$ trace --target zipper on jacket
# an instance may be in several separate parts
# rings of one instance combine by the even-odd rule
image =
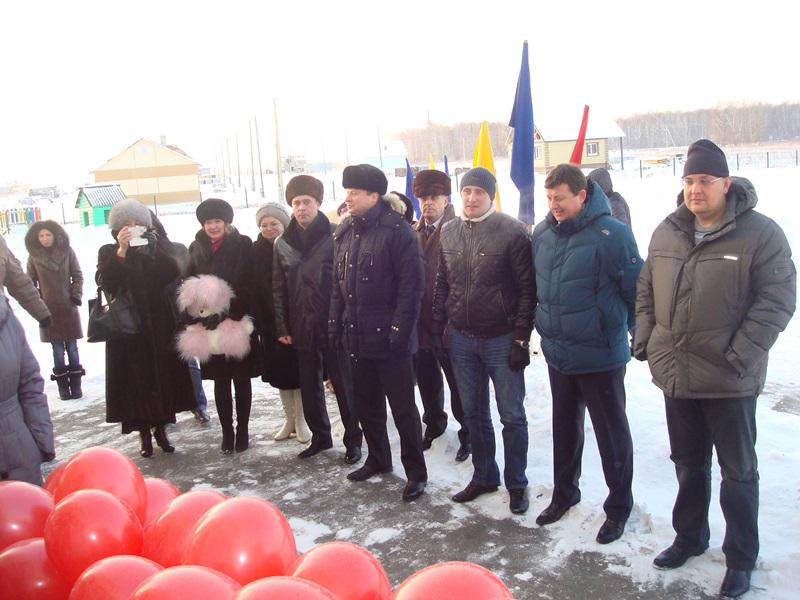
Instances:
[[[469,305],[471,282],[472,269],[471,268],[471,259],[473,251],[474,241],[474,233],[473,224],[471,221],[467,221],[466,226],[469,228],[470,234],[468,245],[468,251],[466,257],[466,279],[465,292],[466,320],[468,329],[471,329],[470,312]]]

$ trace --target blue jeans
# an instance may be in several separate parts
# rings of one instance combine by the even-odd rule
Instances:
[[[77,340],[68,340],[66,341],[55,341],[51,342],[54,364],[54,371],[64,372],[68,368],[77,369],[81,367],[78,350]],[[68,358],[68,366],[64,360],[65,351]]]
[[[527,464],[528,438],[527,420],[524,409],[525,386],[524,381],[524,370],[512,372],[508,365],[508,359],[514,337],[513,333],[486,339],[471,337],[454,330],[452,336],[451,361],[457,384],[472,445],[472,456],[474,471],[472,481],[476,484],[486,486],[498,486],[500,482],[499,471],[495,458],[495,439],[490,409],[489,380],[493,382],[498,411],[503,428],[504,457],[505,461],[504,480],[507,490],[525,488],[528,482],[525,472]]]
[[[198,410],[205,412],[207,408],[207,399],[203,387],[200,365],[197,358],[192,357],[188,362],[188,366],[192,382]]]

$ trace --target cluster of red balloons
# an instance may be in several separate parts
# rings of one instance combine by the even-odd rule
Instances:
[[[216,491],[195,491],[182,494],[168,480],[144,478],[134,463],[122,454],[109,448],[95,447],[80,451],[50,474],[43,488],[17,481],[0,482],[0,597],[21,600],[207,600],[258,600],[277,597],[304,600],[419,600],[425,598],[473,600],[512,598],[511,593],[498,577],[476,564],[459,562],[441,563],[416,572],[393,591],[380,561],[365,548],[346,542],[324,543],[299,556],[291,526],[278,508],[268,501],[251,497],[228,498]]]

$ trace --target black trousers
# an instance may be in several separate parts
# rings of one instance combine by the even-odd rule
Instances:
[[[400,437],[401,459],[408,480],[427,481],[427,472],[422,447],[421,423],[414,396],[414,377],[412,356],[398,358],[372,359],[360,358],[352,361],[353,384],[356,412],[360,421],[368,448],[366,463],[379,469],[387,468],[393,465],[386,424],[387,417],[386,404],[387,399]]]
[[[676,541],[691,548],[706,548],[709,543],[708,513],[711,495],[711,472],[712,446],[716,449],[721,475],[720,503],[726,523],[726,530],[722,548],[728,568],[740,570],[753,570],[759,550],[758,524],[759,478],[756,451],[756,397],[720,399],[676,399],[665,397],[667,423],[671,449],[671,459],[675,465],[679,488],[673,510],[673,526],[676,532]]]
[[[330,349],[319,350],[297,349],[300,368],[300,388],[305,419],[312,433],[312,440],[322,443],[331,442],[331,427],[326,405],[323,377],[326,370],[333,384],[342,421],[345,428],[344,444],[347,449],[361,446],[362,434],[353,408],[352,379],[347,360],[342,360],[339,353]]]
[[[560,504],[570,504],[580,499],[579,481],[584,440],[584,427],[585,413],[588,408],[598,446],[605,479],[609,492],[604,504],[604,510],[608,518],[617,521],[626,521],[632,509],[633,446],[625,409],[626,401],[624,383],[625,367],[611,371],[574,375],[566,375],[549,367],[549,375],[553,400],[554,484],[553,501]]]
[[[450,391],[450,402],[453,415],[460,425],[458,435],[461,443],[469,442],[469,435],[465,420],[461,401],[449,357],[442,357],[441,363],[432,350],[424,349],[419,349],[414,358],[414,363],[419,391],[424,409],[422,420],[426,425],[426,432],[430,433],[431,437],[437,437],[445,431],[447,424],[447,414],[444,409],[444,380],[442,376],[443,371]]]
[[[214,397],[218,415],[223,432],[230,434],[233,430],[233,398],[231,394],[231,383],[233,383],[235,398],[237,429],[247,431],[251,409],[252,397],[252,390],[251,379],[246,377],[238,378],[222,378],[214,379]]]
[[[355,410],[351,367],[349,358],[343,352],[332,349],[327,349],[322,352],[324,369],[333,386],[339,410],[342,423],[344,427],[343,443],[346,449],[361,448],[363,436],[358,420],[357,414]]]

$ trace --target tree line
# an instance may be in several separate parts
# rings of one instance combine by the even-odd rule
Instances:
[[[430,123],[424,128],[409,129],[399,133],[396,137],[404,143],[410,162],[417,165],[427,164],[430,153],[438,164],[446,154],[449,161],[463,161],[472,159],[481,123],[474,122],[448,125]],[[488,124],[493,152],[495,158],[508,156],[509,134],[512,130],[505,123],[495,122]]]
[[[658,112],[634,115],[616,121],[625,133],[624,145],[629,148],[654,148],[686,146],[699,138],[709,138],[721,145],[749,144],[798,139],[800,135],[800,103],[767,104],[763,103],[747,103],[681,112]]]

